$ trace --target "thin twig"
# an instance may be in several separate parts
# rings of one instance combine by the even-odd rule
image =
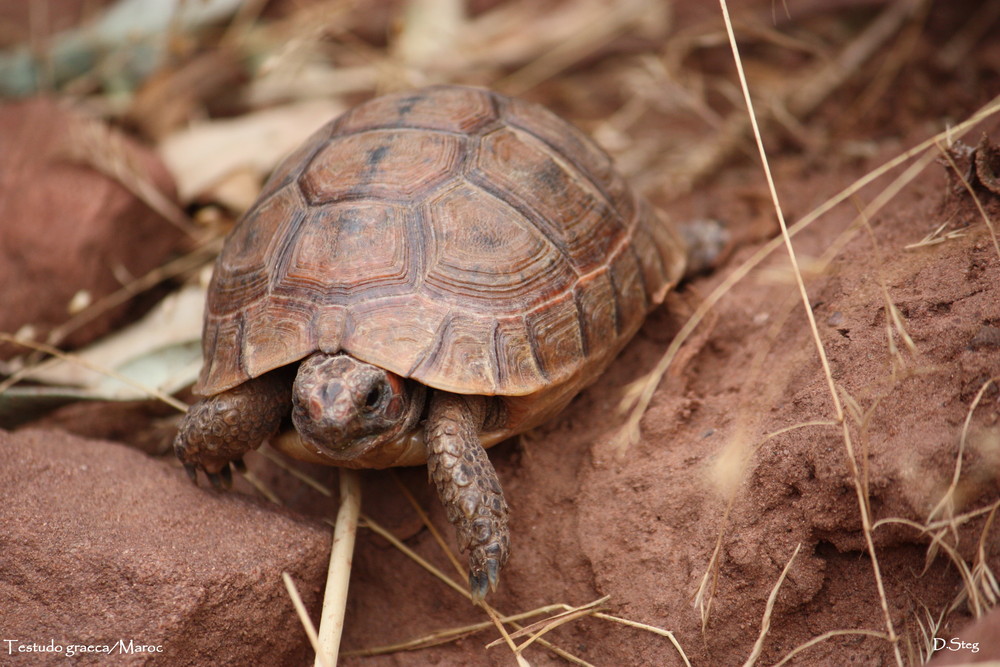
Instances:
[[[282,578],[297,615],[317,656],[317,662],[320,667],[332,667],[325,662],[321,657],[319,641],[316,630],[301,598],[296,586],[290,576],[287,572],[282,572]]]
[[[956,164],[951,154],[939,145],[939,150],[970,196],[988,229],[998,258],[1000,258],[1000,241],[997,236],[997,232],[979,197],[972,186],[962,173]]]
[[[869,630],[833,630],[813,638],[794,649],[773,666],[780,667],[786,663],[799,653],[817,644],[837,636],[866,636],[873,637],[885,640],[889,639],[885,633]]]
[[[635,393],[634,398],[623,401],[622,408],[629,416],[614,438],[619,456],[623,457],[629,445],[638,441],[640,421],[665,373],[671,365],[679,349],[717,303],[739,282],[783,244],[784,238],[777,237],[770,240],[727,276],[700,304],[672,341],[656,366],[643,380],[643,391]],[[879,178],[949,137],[957,138],[982,121],[1000,112],[1000,96],[996,96],[964,121],[927,139],[864,175],[808,213],[788,229],[788,235],[793,238],[811,224]],[[913,177],[908,169],[886,191],[893,193],[888,197],[878,197],[865,208],[865,216],[873,217],[889,199]],[[919,162],[921,168],[931,160],[925,154]]]
[[[883,581],[872,537],[870,508],[858,472],[849,430],[826,352],[819,333],[809,298],[788,229],[770,168],[762,137],[757,123],[753,104],[728,10],[726,0],[719,0],[735,63],[755,140],[758,147],[763,169],[789,258],[826,380],[837,421],[842,424],[845,445],[848,451],[849,464],[852,470],[866,541],[889,638],[892,645],[897,664],[902,667],[903,663],[895,628],[889,609]]]
[[[372,656],[421,649],[453,641],[477,632],[493,627],[491,620],[464,626],[440,630],[421,637],[390,645],[347,651],[341,654],[347,656]],[[563,609],[563,605],[557,604],[551,604],[518,614],[502,617],[503,623],[510,623]]]
[[[21,345],[59,358],[69,362],[78,364],[90,370],[115,379],[134,388],[171,406],[182,412],[187,411],[187,405],[168,395],[154,388],[146,386],[113,370],[102,367],[74,354],[68,353],[46,344],[20,338],[4,332],[0,332],[0,340],[17,345]],[[6,390],[6,386],[0,386],[0,391]]]
[[[361,502],[361,485],[358,471],[347,468],[340,468],[340,503],[334,533],[319,632],[319,649],[316,655],[315,667],[336,667],[344,622],[352,560]]]
[[[366,528],[370,529],[388,541],[396,548],[451,588],[471,601],[471,594],[466,587],[458,583],[446,575],[442,571],[404,544],[389,531],[365,514],[360,514]]]
[[[796,557],[801,549],[801,543],[799,543],[780,574],[769,595],[761,622],[761,630],[750,655],[744,664],[744,667],[752,667],[757,661],[763,649],[763,645],[770,628],[772,614],[778,593]]]
[[[592,615],[596,618],[602,619],[617,623],[668,638],[681,657],[687,667],[691,667],[691,664],[685,652],[672,632],[655,626],[630,620],[601,612],[594,612]]]
[[[927,521],[930,522],[943,512],[947,518],[951,516],[954,510],[954,500],[961,474],[964,454],[966,446],[967,437],[973,413],[981,401],[987,390],[997,380],[991,377],[983,383],[973,400],[967,412],[960,435],[958,452],[951,482],[941,499],[929,513]]]
[[[257,453],[284,470],[286,472],[314,489],[326,497],[334,497],[331,489],[310,475],[290,465],[286,459],[275,453],[273,449],[269,446],[265,446],[258,449]]]
[[[450,561],[460,579],[466,575],[466,571],[463,567],[443,536],[430,519],[426,512],[406,485],[400,480],[398,475],[393,471],[392,477],[394,481],[412,507],[417,513],[425,527],[429,532],[442,551]]]
[[[553,628],[580,617],[593,614],[600,605],[609,600],[611,596],[605,596],[598,599],[577,607],[568,608],[555,615],[519,629],[509,635],[511,639],[518,639],[525,636],[530,636],[524,643],[517,647],[518,654],[528,645]],[[502,637],[486,645],[491,648],[500,644],[504,641]]]

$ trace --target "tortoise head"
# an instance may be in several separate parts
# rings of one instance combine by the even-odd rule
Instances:
[[[388,452],[377,451],[407,445],[423,410],[425,391],[422,386],[393,373],[343,354],[327,354],[318,352],[301,362],[293,387],[293,423],[305,447],[328,464],[362,467],[383,459]]]

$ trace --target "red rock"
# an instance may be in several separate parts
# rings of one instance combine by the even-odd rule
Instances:
[[[0,490],[0,525],[4,526],[0,556],[0,627],[7,642],[0,643],[0,663],[8,663],[19,647],[62,645],[62,657],[70,644],[105,646],[121,641],[160,647],[156,653],[117,655],[114,662],[143,663],[151,654],[164,664],[306,664],[312,653],[281,580],[281,572],[289,571],[307,605],[317,615],[330,546],[329,529],[279,508],[234,493],[221,494],[193,486],[181,469],[111,442],[81,439],[56,431],[34,430],[11,434],[0,430]],[[107,656],[74,657],[80,664],[107,664]],[[16,664],[38,664],[38,652]],[[58,662],[49,652],[44,662]]]
[[[117,132],[108,130],[83,114],[46,97],[0,106],[0,213],[0,284],[4,289],[4,308],[0,310],[0,331],[15,333],[25,325],[33,325],[42,339],[47,331],[71,318],[67,307],[76,293],[85,289],[94,301],[120,288],[123,280],[142,275],[164,262],[171,253],[180,248],[181,232],[139,200],[120,183],[71,156],[81,152],[81,135],[93,136],[94,128],[111,133],[120,159],[171,199],[175,187],[167,171],[152,152]],[[121,319],[124,309],[120,308],[98,318],[72,336],[69,344],[80,345],[107,332]],[[0,346],[0,357],[25,350]]]

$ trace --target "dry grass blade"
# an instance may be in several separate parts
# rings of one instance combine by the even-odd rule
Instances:
[[[370,655],[394,652],[398,650],[413,650],[451,641],[493,625],[498,626],[502,634],[509,640],[509,636],[503,627],[504,623],[562,609],[566,605],[549,605],[524,614],[508,617],[499,617],[488,605],[483,605],[492,621],[458,629],[444,631],[399,644],[373,649],[352,651],[349,655]],[[363,520],[365,526],[381,536],[423,568],[471,601],[471,596],[465,588],[407,547],[386,529],[358,511],[354,518],[355,530],[358,517]],[[309,475],[290,466],[281,457],[263,447],[258,453],[328,497],[332,495],[329,489]],[[441,536],[433,527],[425,513],[405,486],[400,483],[401,488],[436,535],[442,547],[450,555],[461,577],[463,572]],[[575,664],[586,665],[586,663],[559,648],[540,640],[546,647]],[[248,472],[243,476],[267,497],[277,504],[281,504],[279,499],[266,489],[254,483],[254,477]],[[351,523],[341,521],[346,505],[342,497],[341,508],[335,527]],[[338,569],[345,577],[349,576],[349,566]],[[332,550],[330,573],[334,571],[335,554]],[[341,484],[342,494],[347,486],[342,479]],[[360,485],[357,479],[356,490],[360,495]],[[334,540],[335,546],[339,544],[335,532]],[[358,473],[352,470],[350,474],[356,477]],[[346,581],[342,586],[346,596]],[[324,599],[324,615],[327,607]],[[342,475],[348,471],[341,469]],[[347,512],[354,514],[353,508]],[[515,649],[511,640],[510,647]],[[328,582],[328,594],[331,589]]]
[[[101,314],[125,302],[129,299],[165,281],[204,265],[217,256],[222,246],[222,238],[212,240],[188,254],[173,260],[128,283],[116,291],[98,300],[63,324],[53,329],[46,342],[57,346],[68,335]]]
[[[761,630],[750,655],[744,664],[744,667],[751,667],[756,664],[762,651],[764,641],[769,631],[771,619],[775,602],[779,591],[793,563],[801,548],[801,543],[796,546],[796,548],[786,564],[771,591],[769,595],[761,622]]]
[[[469,633],[478,631],[491,625],[496,626],[513,651],[515,647],[503,624],[510,622],[517,627],[516,620],[567,608],[565,604],[553,604],[526,613],[513,616],[501,616],[487,604],[481,604],[483,608],[491,618],[490,622],[455,630],[447,630],[403,643],[376,649],[354,651],[349,655],[367,655],[374,651],[378,653],[389,653],[398,650],[413,650],[455,640]],[[368,517],[359,514],[365,526],[380,535],[412,560],[460,594],[471,601],[471,596],[465,587],[449,577],[409,548],[383,527]],[[430,521],[426,513],[406,487],[397,479],[397,483],[423,520],[442,549],[450,558],[460,578],[464,575],[464,571],[444,539]],[[258,452],[277,465],[327,496],[332,495],[329,489],[309,475],[290,466],[281,458],[265,447]],[[584,666],[589,664],[570,653],[540,638],[540,644],[573,664]],[[266,489],[261,493],[270,498],[274,495],[265,493]],[[281,503],[274,497],[274,502]]]
[[[365,527],[369,528],[388,541],[395,547],[448,586],[471,602],[471,595],[466,588],[453,580],[400,541],[390,532],[370,518],[362,514],[361,518],[364,522]],[[464,629],[458,632],[446,631],[449,635],[445,638],[441,638],[439,633],[435,633],[432,640],[434,644],[452,641],[467,633]],[[557,647],[545,644],[547,648],[576,664],[585,665],[586,663]],[[491,623],[484,625],[488,628],[490,624],[500,627],[502,634],[507,635],[506,630],[502,626],[509,618],[497,616],[494,611],[491,615]],[[424,639],[406,642],[405,649],[399,650],[412,650],[425,647]],[[354,653],[360,654],[370,654],[371,651],[392,652],[388,647],[384,649],[370,649]],[[548,610],[563,607],[560,605],[543,607],[542,610]],[[505,638],[513,650],[512,640],[507,636]],[[524,615],[512,618],[524,618]],[[489,614],[493,609],[486,609]],[[547,611],[540,611],[539,613],[547,613]]]
[[[941,234],[948,225],[953,221],[949,218],[944,221],[934,230],[928,234],[918,242],[905,245],[904,250],[911,250],[927,246],[939,244],[951,239],[960,238],[966,234],[963,230],[954,230],[946,233],[942,236]]]
[[[875,274],[882,296],[887,315],[887,322],[886,326],[890,333],[888,340],[893,349],[895,359],[899,358],[891,332],[893,329],[902,340],[912,355],[916,356],[918,352],[916,347],[904,324],[902,315],[891,298],[882,267],[885,266],[881,250],[870,221],[864,210],[860,210],[859,216],[870,239],[875,260]],[[888,321],[892,323],[891,330]]]
[[[393,474],[393,479],[399,489],[400,489],[411,506],[417,513],[423,524],[428,530],[435,541],[451,563],[460,579],[465,576],[465,570],[440,532],[430,519],[426,512],[409,489],[402,482],[396,474]]]
[[[672,341],[656,366],[643,380],[642,389],[624,397],[620,409],[628,414],[626,421],[613,438],[621,457],[630,445],[638,441],[642,416],[647,409],[657,388],[680,348],[709,312],[731,289],[785,242],[782,236],[769,241],[729,274],[700,304]],[[788,229],[788,236],[792,238],[827,213],[881,177],[917,156],[924,155],[921,159],[896,180],[883,194],[866,207],[864,214],[870,218],[925,166],[932,160],[926,152],[945,139],[959,137],[979,123],[1000,111],[1000,96],[997,96],[964,121],[922,142],[868,173],[808,213]]]
[[[406,651],[417,650],[455,641],[467,636],[495,626],[491,620],[464,626],[437,631],[408,641],[382,646],[342,652],[343,656],[365,656],[382,655]],[[564,606],[556,604],[537,608],[523,613],[507,616],[500,618],[505,623],[510,623],[561,610]]]
[[[870,507],[866,493],[866,485],[857,466],[857,461],[848,427],[846,420],[842,425],[843,438],[848,456],[848,461],[855,489],[867,551],[869,555],[881,606],[888,632],[887,636],[892,645],[897,664],[901,666],[903,664],[894,624],[889,610],[889,606],[878,558],[874,544]]]
[[[277,454],[269,447],[260,447],[257,452],[272,463],[280,467],[288,473],[327,497],[333,497],[331,489],[311,476],[290,465],[284,458]]]
[[[817,426],[829,427],[838,426],[838,423],[830,420],[812,420],[814,421],[805,422],[788,426],[769,433],[764,436],[764,440],[772,439],[785,433],[803,428]]]
[[[786,249],[809,323],[832,398],[838,422],[843,420],[843,411],[840,404],[824,346],[820,337],[803,278],[781,206],[758,124],[739,52],[725,0],[720,0],[733,54],[744,96],[754,136],[759,150],[762,167],[767,182]]]
[[[319,632],[319,649],[316,654],[316,667],[324,665],[336,667],[344,622],[353,554],[361,501],[361,485],[358,471],[340,467],[340,503],[334,533]]]
[[[963,589],[951,607],[953,608],[965,600],[974,616],[979,617],[994,604],[1000,590],[993,572],[989,568],[984,546],[996,512],[1000,505],[1000,500],[990,506],[955,518],[953,521],[927,525],[899,517],[891,517],[881,520],[875,525],[895,524],[908,526],[929,537],[932,542],[928,545],[927,568],[938,551],[944,552],[962,579]],[[947,534],[956,534],[959,525],[987,513],[987,519],[981,534],[975,562],[971,568],[962,557],[955,546],[946,541]]]
[[[203,265],[219,253],[223,240],[217,239],[188,254],[165,264],[130,282],[114,292],[101,298],[60,325],[52,329],[47,337],[46,343],[52,346],[57,346],[70,334],[91,321],[103,313],[124,303],[135,296],[169,279]],[[26,361],[24,367],[13,373],[0,383],[0,392],[16,384],[30,372],[42,356],[38,349]]]
[[[365,527],[370,529],[388,541],[396,548],[455,591],[471,601],[471,594],[461,585],[446,575],[425,559],[404,544],[389,531],[369,517],[362,513],[360,517]]]
[[[328,666],[325,661],[319,661],[321,653],[318,636],[302,600],[294,583],[290,576],[287,572],[282,572],[282,578],[294,608],[314,650],[316,653],[319,664],[323,667],[335,667],[333,666]]]
[[[976,561],[972,569],[972,576],[978,588],[982,593],[990,607],[995,607],[1000,599],[1000,584],[997,580],[995,573],[990,569],[987,552],[987,537],[991,529],[1000,505],[999,499],[991,509],[985,523],[977,546]]]
[[[629,0],[612,3],[591,3],[596,14],[593,19],[584,23],[577,32],[522,68],[494,84],[496,88],[512,95],[519,95],[533,88],[579,61],[625,31],[637,21],[649,16],[651,10],[649,0]]]
[[[900,29],[909,20],[917,13],[921,6],[927,4],[927,0],[897,0],[884,9],[878,17],[870,23],[863,33],[846,47],[833,61],[824,64],[822,68],[805,79],[802,85],[794,88],[787,103],[789,108],[795,115],[803,115],[817,108],[823,100],[859,70],[861,66],[875,55],[885,53],[884,46]]]
[[[785,664],[797,655],[811,647],[829,639],[840,636],[867,636],[889,641],[889,637],[884,633],[868,630],[833,630],[813,638],[794,649],[782,658],[774,667],[779,667]]]
[[[706,632],[711,615],[712,605],[717,587],[720,563],[720,557],[728,519],[737,495],[733,494],[729,497],[721,523],[715,545],[704,575],[695,594],[693,603],[700,615],[702,634]]]
[[[724,20],[755,140],[758,147],[762,166],[771,196],[786,248],[816,347],[838,422],[842,423],[844,439],[854,480],[867,545],[878,590],[889,638],[892,644],[897,664],[901,667],[903,663],[893,621],[889,610],[880,568],[872,537],[870,513],[863,483],[859,475],[848,428],[844,418],[844,413],[825,349],[821,339],[804,281],[784,217],[755,114],[753,104],[725,0],[720,0]]]
[[[394,481],[417,513],[437,544],[453,565],[460,579],[465,578],[465,570],[440,532],[406,486],[394,474]],[[485,602],[481,602],[480,606],[490,617],[492,622],[501,634],[503,640],[514,653],[518,660],[523,659],[516,652],[516,648],[510,635],[506,629],[504,618],[498,612]],[[538,640],[541,644],[551,651],[575,664],[586,664],[582,660],[560,648],[544,640]],[[565,605],[553,605],[553,608],[565,608]],[[515,627],[520,627],[515,623]]]
[[[259,477],[250,470],[240,472],[241,476],[260,494],[269,501],[277,505],[283,505],[282,501]]]
[[[926,618],[926,624],[915,611],[916,622],[920,632],[920,645],[918,648],[918,655],[912,655],[912,648],[910,651],[911,664],[923,664],[929,661],[934,652],[933,639],[937,634],[944,620],[947,610],[942,610],[937,619],[935,619],[926,605],[923,605],[923,611]],[[909,636],[906,640],[910,641]]]
[[[997,232],[979,197],[971,185],[968,180],[955,163],[951,154],[942,147],[938,146],[941,153],[972,199],[974,203],[989,231],[998,258],[1000,258],[1000,241],[998,241]]]
[[[930,532],[954,526],[959,526],[979,517],[990,513],[994,506],[991,505],[948,518],[921,524],[907,520],[890,517],[882,519],[873,524],[873,528],[881,527],[884,524],[899,521],[906,521],[910,524],[917,526],[921,529]]]
[[[702,632],[707,629],[711,614],[713,596],[718,577],[718,559],[725,533],[727,518],[735,500],[742,474],[751,454],[746,433],[754,432],[751,427],[743,424],[750,409],[741,407],[735,411],[739,420],[734,430],[735,434],[726,446],[713,467],[713,473],[727,500],[727,508],[724,515],[715,547],[695,596],[695,605],[701,616]],[[831,244],[815,264],[823,271],[855,235],[858,224],[852,224]],[[773,316],[767,339],[773,341],[779,341],[778,335],[799,299],[791,296],[776,311],[781,314]],[[763,437],[765,441],[790,431],[809,426],[838,426],[837,422],[829,420],[812,420],[780,429]],[[766,366],[767,348],[762,347],[752,361],[746,374],[746,378],[759,378]],[[749,265],[755,265],[762,256],[755,255],[737,270],[745,269]],[[748,396],[760,397],[759,389],[744,389],[742,393]],[[719,296],[729,287],[723,284],[712,295]],[[770,250],[776,248],[781,239],[774,239],[769,246]],[[863,422],[865,418],[858,407],[858,421]],[[747,380],[744,387],[754,387],[754,381]],[[801,227],[797,224],[789,230],[793,234]],[[729,278],[742,278],[743,273]],[[764,383],[769,386],[778,387],[773,383]]]
[[[399,481],[398,476],[393,476],[397,485],[403,491],[405,496],[420,517],[424,525],[428,530],[442,551],[448,558],[461,580],[465,575],[465,571],[440,533],[430,520],[426,513],[409,490]],[[487,614],[500,633],[503,640],[514,654],[519,664],[524,660],[519,654],[499,614],[488,604],[484,601],[479,601],[479,605]],[[471,595],[463,589],[464,595],[471,601]]]
[[[961,432],[955,467],[950,485],[938,503],[929,513],[927,521],[929,523],[942,514],[947,518],[953,514],[955,504],[954,500],[962,470],[962,464],[972,416],[989,387],[996,382],[997,378],[989,378],[980,388],[969,407]]]
[[[788,230],[788,236],[792,237],[834,208],[892,170],[917,156],[922,156],[865,209],[862,216],[871,217],[908,183],[930,162],[933,156],[929,151],[944,139],[961,135],[985,119],[1000,111],[1000,97],[996,97],[961,123],[922,142],[873,170],[807,214]],[[730,274],[700,305],[672,342],[656,367],[646,378],[642,390],[632,394],[623,401],[622,409],[630,412],[626,422],[616,435],[616,444],[622,452],[638,438],[640,421],[666,371],[670,366],[679,348],[705,315],[730,289],[783,243],[784,238],[777,238],[770,241]],[[710,564],[696,594],[695,604],[701,610],[703,630],[707,625],[717,575],[714,565],[721,547],[722,531]],[[867,508],[860,477],[855,469],[860,507]],[[872,551],[870,519],[868,513],[864,510],[865,533]],[[887,614],[887,602],[882,594],[883,611]],[[877,581],[881,590],[881,577],[877,574]],[[845,244],[850,231],[844,235]],[[833,255],[834,247],[826,255]]]
[[[465,577],[466,571],[456,557],[446,541],[431,521],[429,517],[408,488],[394,474],[394,480],[418,515],[442,551],[450,560],[460,579]],[[493,624],[501,634],[501,640],[507,644],[519,661],[524,659],[517,652],[511,635],[504,626],[508,622],[520,630],[520,626],[515,621],[526,616],[522,614],[516,617],[501,615],[484,601],[480,606],[490,617]],[[585,666],[589,663],[543,639],[538,638],[538,643],[562,658],[574,664]],[[567,604],[552,604],[530,613],[532,616],[541,613],[549,613],[549,611],[571,609]]]
[[[517,639],[531,634],[531,636],[527,641],[517,647],[518,652],[545,633],[565,623],[580,617],[594,613],[599,606],[608,600],[611,596],[606,596],[586,604],[564,610],[553,616],[517,630],[509,635],[511,639]],[[503,643],[503,639],[499,639],[487,644],[488,649]]]
[[[167,404],[182,412],[186,412],[187,405],[168,395],[156,389],[147,386],[112,370],[91,363],[75,355],[64,352],[50,345],[20,338],[4,332],[0,332],[0,341],[4,341],[12,344],[19,345],[51,355],[72,363],[77,363],[93,371],[115,379]],[[6,382],[0,386],[0,393],[6,388]]]
[[[594,612],[593,617],[603,619],[645,631],[668,638],[677,651],[687,667],[690,667],[691,664],[683,649],[673,633],[665,629],[603,613],[604,612]]]
[[[797,134],[798,119],[813,111],[865,63],[878,54],[884,53],[886,44],[927,0],[900,0],[885,8],[879,16],[869,24],[866,30],[844,47],[836,57],[823,59],[818,67],[810,69],[787,83],[761,111],[757,118],[759,122],[781,121],[791,135]],[[678,190],[685,190],[704,176],[713,172],[732,155],[742,150],[746,137],[753,125],[742,111],[736,111],[716,126],[716,141],[706,149],[692,151],[686,165],[678,170]]]

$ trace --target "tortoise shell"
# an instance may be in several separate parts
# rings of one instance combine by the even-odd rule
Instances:
[[[555,412],[606,367],[679,277],[684,267],[683,245],[673,228],[663,223],[614,169],[609,156],[579,131],[540,106],[474,87],[440,86],[379,97],[352,109],[320,129],[273,173],[258,200],[231,232],[216,265],[208,296],[203,337],[204,367],[195,393],[211,396],[318,351],[341,352],[437,389],[463,394],[509,396],[511,426],[528,427]]]

